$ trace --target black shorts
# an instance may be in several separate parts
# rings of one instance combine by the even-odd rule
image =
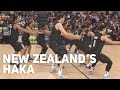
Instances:
[[[75,42],[75,46],[79,49],[81,50],[86,54],[90,54],[90,50],[91,50],[89,46],[90,45],[86,45],[82,43],[79,41],[77,42]]]
[[[103,54],[96,54],[96,57],[95,57],[97,61],[99,61],[103,63],[105,63],[109,61],[111,61],[109,57]]]
[[[36,40],[37,40],[38,45],[39,44],[42,43],[46,43],[45,40],[45,35],[39,35]]]
[[[86,54],[90,54],[90,50],[91,50],[89,46],[84,47],[86,46],[80,47],[80,49]]]
[[[59,54],[57,55],[63,57],[64,54],[68,54],[68,53],[65,47],[62,45],[57,44],[53,43],[49,43],[49,47],[52,49],[55,54]]]
[[[14,48],[15,52],[18,52],[22,50],[23,48],[21,44],[17,41],[10,41],[10,45]]]
[[[37,40],[37,43],[40,45],[44,43],[46,44],[45,40]]]
[[[31,44],[29,40],[30,39],[22,39],[23,45],[26,46],[31,46]]]
[[[44,41],[37,41],[38,45],[39,45],[43,48],[46,48],[47,46],[46,42]]]

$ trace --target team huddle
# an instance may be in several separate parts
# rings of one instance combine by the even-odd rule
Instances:
[[[16,54],[20,53],[21,55],[21,56],[26,54],[27,52],[30,56],[31,50],[31,44],[29,40],[30,35],[36,35],[37,37],[37,42],[42,48],[40,54],[45,54],[48,49],[48,47],[45,40],[45,36],[48,35],[49,37],[49,48],[51,48],[54,53],[59,55],[58,56],[59,60],[62,60],[64,54],[69,54],[69,52],[66,48],[67,43],[68,44],[77,46],[76,47],[74,53],[78,54],[80,53],[84,53],[85,55],[90,54],[94,54],[96,55],[96,59],[97,61],[93,64],[89,62],[89,60],[85,60],[88,61],[83,64],[88,68],[89,72],[89,74],[93,74],[93,73],[95,69],[94,69],[98,61],[102,62],[107,64],[105,68],[105,73],[103,77],[105,79],[109,78],[109,72],[112,66],[112,62],[109,57],[108,57],[102,53],[102,49],[106,42],[107,43],[119,45],[120,43],[119,41],[112,41],[106,33],[106,26],[103,24],[99,25],[99,26],[98,30],[94,31],[91,22],[86,22],[82,23],[81,28],[83,29],[75,34],[74,34],[70,32],[69,31],[64,22],[65,20],[65,15],[59,12],[56,18],[57,19],[53,26],[51,31],[50,31],[48,26],[46,25],[39,25],[38,22],[33,19],[28,19],[24,27],[20,27],[22,26],[18,23],[22,20],[17,16],[12,17],[12,26],[10,38],[10,45],[13,47]],[[67,78],[67,77],[63,75],[62,70],[64,70],[64,64],[60,63],[61,64],[57,64],[58,68],[58,78]],[[20,32],[24,32],[22,38],[22,40],[24,47],[18,42],[19,31]],[[56,69],[56,63],[52,64],[50,71],[53,74]],[[38,26],[38,30],[34,30],[33,28],[34,26]],[[17,66],[18,69],[20,65],[20,63],[15,63]],[[29,57],[29,60],[33,60],[33,58]],[[10,63],[13,64],[15,64],[14,63]],[[86,59],[88,59],[87,57]]]

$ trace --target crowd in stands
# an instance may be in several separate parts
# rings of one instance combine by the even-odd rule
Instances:
[[[67,26],[71,31],[73,33],[74,33],[80,30],[81,28],[82,23],[87,22],[91,22],[93,26],[93,30],[96,31],[97,31],[100,24],[105,24],[107,29],[108,34],[110,35],[113,40],[115,40],[120,41],[120,11],[48,11],[48,24],[51,28],[53,26],[56,20],[56,15],[61,12],[65,14],[66,18],[65,22]],[[4,33],[6,30],[10,30],[11,26],[11,24],[8,20],[8,18],[12,16],[13,15],[19,15],[20,18],[22,18],[21,22],[20,22],[22,26],[24,26],[26,21],[25,20],[29,18],[33,18],[34,20],[38,20],[39,16],[39,11],[0,11],[0,40],[4,40],[2,38],[5,36]]]

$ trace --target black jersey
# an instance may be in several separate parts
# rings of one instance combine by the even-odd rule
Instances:
[[[14,48],[15,52],[18,52],[22,50],[23,48],[22,46],[18,41],[19,32],[16,28],[15,30],[13,26],[15,25],[13,23],[11,30],[10,41],[10,45]]]
[[[30,34],[25,32],[24,31],[22,38],[24,40],[28,40],[30,36]],[[27,27],[26,25],[25,29]]]
[[[39,34],[37,37],[37,41],[40,42],[45,42],[45,34]],[[45,30],[43,28],[45,25],[46,24],[42,25],[44,24],[39,24],[38,27],[39,30]]]
[[[106,42],[101,40],[101,36],[104,36],[102,34],[97,32],[96,34],[95,32],[95,35],[93,39],[92,45],[91,52],[96,54],[100,54],[105,43]]]
[[[56,44],[63,44],[63,39],[61,35],[61,31],[56,29],[55,26],[57,23],[52,27],[52,31],[51,34],[49,38],[50,38],[50,42],[52,42]]]
[[[13,41],[17,41],[18,40],[19,32],[16,28],[16,31],[13,26],[14,25],[13,23],[11,30],[10,41],[12,40]]]
[[[85,30],[87,31],[84,31],[80,34],[82,35],[80,41],[81,45],[88,46],[90,45],[91,41],[91,37],[90,37],[87,35],[89,31],[90,30]]]

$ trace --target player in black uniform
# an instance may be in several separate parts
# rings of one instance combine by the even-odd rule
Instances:
[[[100,61],[103,63],[106,63],[107,64],[105,70],[104,79],[107,79],[108,78],[108,74],[110,70],[112,65],[112,60],[111,62],[110,58],[103,54],[102,55],[102,51],[101,53],[103,47],[106,41],[106,43],[108,43],[116,45],[120,44],[120,42],[116,41],[112,41],[112,40],[108,38],[108,35],[106,35],[106,29],[105,25],[100,25],[99,30],[99,31],[97,34],[96,32],[93,40],[91,51],[91,54],[95,54],[96,56],[96,61],[97,59],[96,63],[92,64],[92,66],[89,70],[89,73],[93,73],[93,70],[99,60]]]
[[[43,34],[39,34],[37,38],[37,42],[39,46],[40,45],[42,48],[42,49],[40,53],[41,54],[45,54],[48,49],[47,44],[45,40],[45,38],[46,34],[50,33],[49,29],[47,23],[48,25],[48,12],[46,11],[40,11],[38,21],[38,29],[41,30],[42,30]]]
[[[20,32],[25,32],[31,34],[37,35],[40,33],[38,31],[34,32],[36,31],[33,31],[25,29],[22,28],[19,23],[21,21],[19,17],[17,15],[12,17],[12,23],[13,21],[12,26],[10,38],[10,44],[14,49],[16,52],[20,52],[21,56],[24,55],[25,55],[25,51],[23,47],[22,46],[18,41],[19,32],[22,31]],[[19,68],[20,63],[17,63],[17,67]]]
[[[90,51],[90,47],[92,38],[93,38],[94,34],[91,30],[92,28],[92,24],[89,22],[85,23],[84,22],[81,26],[81,27],[83,30],[81,33],[81,38],[78,42],[77,40],[75,44],[77,49],[76,51],[76,48],[75,51],[76,53],[78,49],[79,50],[82,50],[81,54],[82,53],[87,54],[91,53],[88,51]],[[89,63],[88,65],[85,67],[89,67]],[[84,65],[86,65],[85,62]]]
[[[57,21],[52,29],[52,31],[50,37],[49,47],[53,50],[55,54],[58,54],[60,61],[62,59],[63,55],[68,53],[66,49],[63,45],[62,38],[62,36],[66,38],[71,40],[78,39],[79,41],[80,37],[81,36],[75,35],[74,35],[65,31],[62,25],[64,22],[65,18],[64,14],[60,13],[57,15]],[[67,77],[63,76],[62,72],[63,64],[60,64],[60,67],[58,71],[58,78],[65,78]],[[53,72],[55,69],[55,64],[52,64],[51,72]]]
[[[41,54],[45,54],[48,49],[45,39],[45,34],[43,33],[44,34],[39,34],[38,38],[37,36],[37,40],[38,46],[39,44],[42,48],[41,52],[39,53]],[[44,30],[48,30],[48,28],[45,28],[44,24],[43,26],[42,26],[37,29],[42,29],[44,33]]]
[[[30,56],[32,46],[31,48],[31,44],[29,40],[30,34],[25,32],[24,31],[22,38],[23,46],[24,44],[25,54],[27,52],[28,55],[29,53],[29,60],[33,60]],[[26,20],[25,29],[33,31],[32,30],[33,26],[37,25],[36,24],[34,20],[32,19],[28,19],[30,20]]]
[[[82,50],[85,54],[88,54],[89,52],[90,46],[89,46],[91,42],[92,38],[94,35],[95,34],[91,31],[92,27],[92,24],[90,23],[85,23],[81,26],[83,30],[81,33],[81,40],[80,38],[79,42],[77,42],[76,46],[77,48]]]

